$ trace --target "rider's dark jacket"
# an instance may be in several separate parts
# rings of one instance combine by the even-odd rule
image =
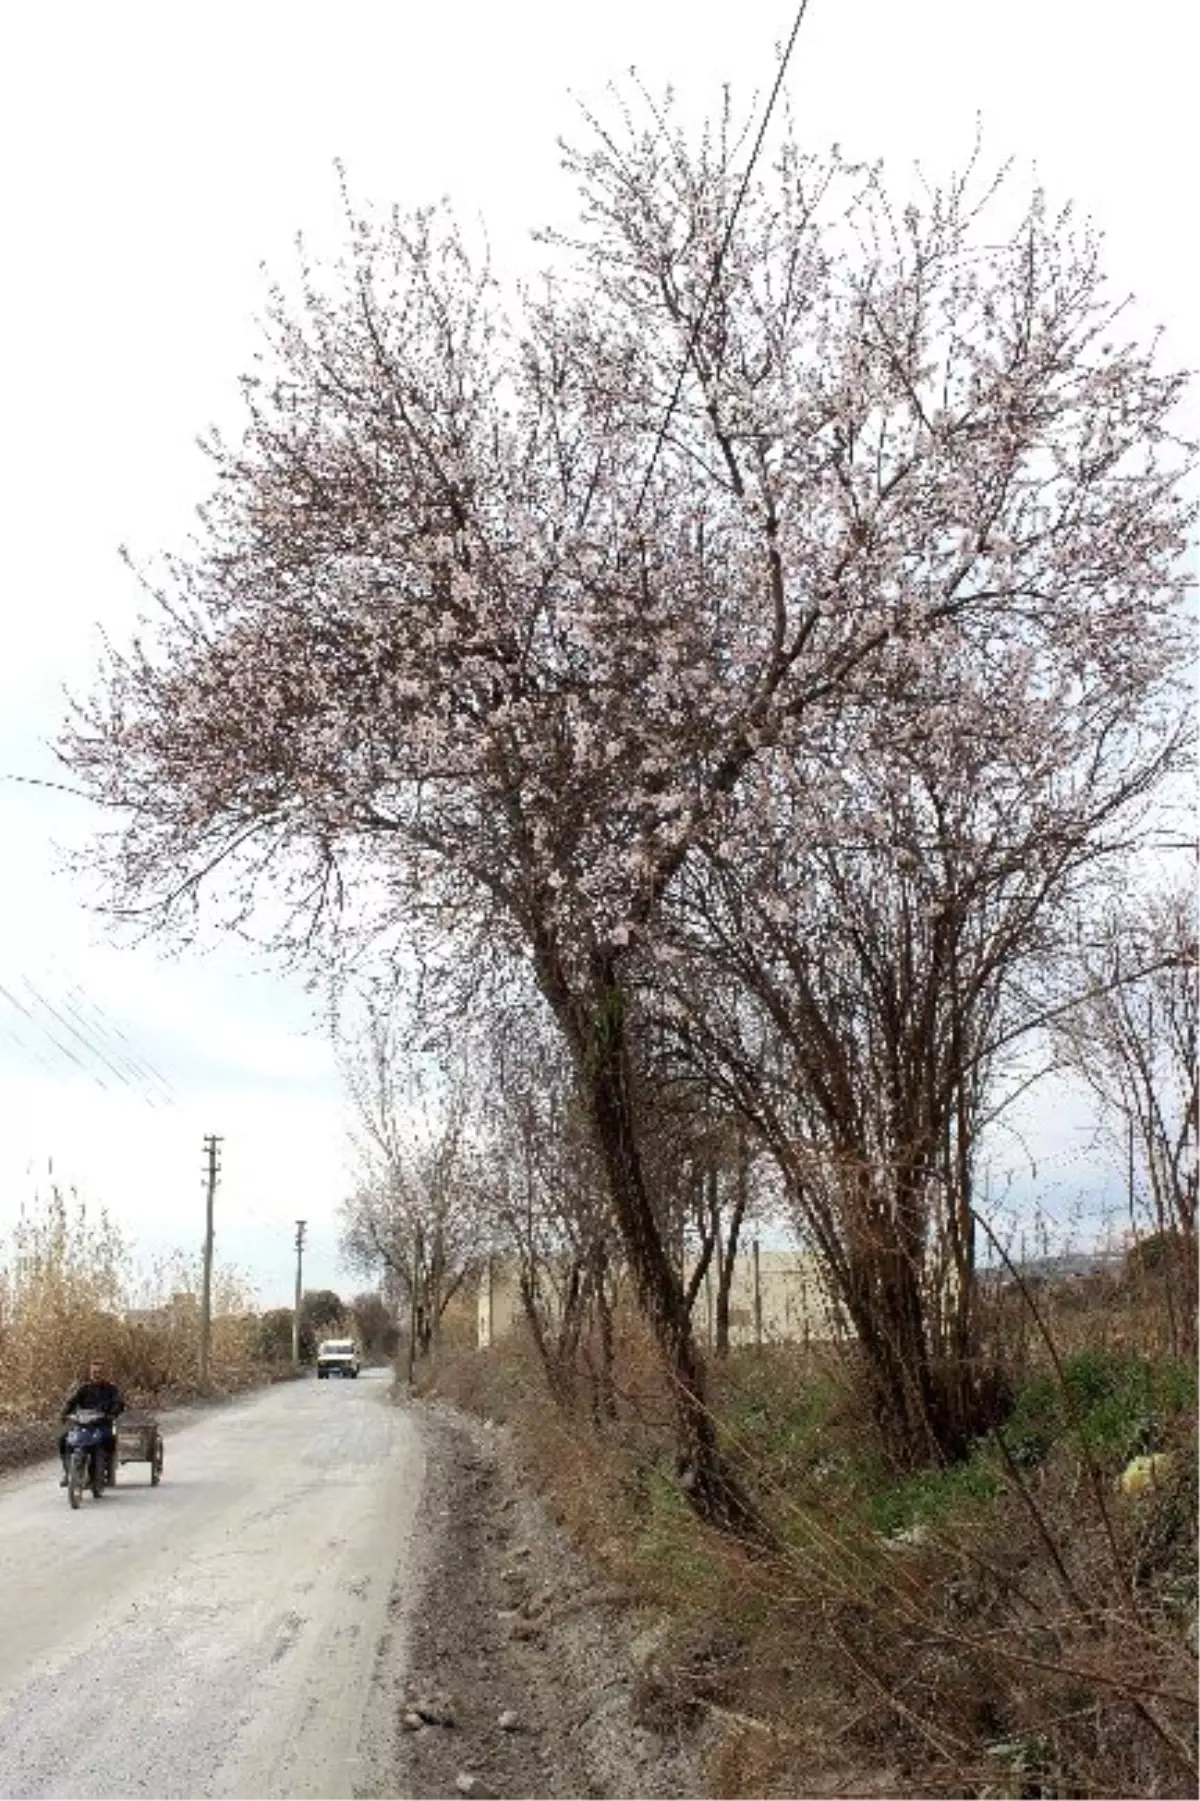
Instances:
[[[64,1403],[62,1413],[64,1421],[70,1413],[80,1409],[103,1412],[113,1420],[125,1409],[119,1390],[115,1384],[102,1380],[95,1383],[89,1379],[79,1383]]]

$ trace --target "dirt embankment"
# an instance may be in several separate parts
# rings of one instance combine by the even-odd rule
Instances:
[[[642,1671],[656,1641],[656,1623],[638,1616],[626,1599],[601,1583],[519,1479],[504,1432],[437,1403],[423,1409],[429,1469],[417,1541],[427,1546],[428,1564],[416,1594],[407,1604],[408,1678],[395,1698],[399,1795],[414,1797],[466,1795],[501,1797],[662,1797],[703,1795],[703,1732],[652,1730],[639,1718]]]

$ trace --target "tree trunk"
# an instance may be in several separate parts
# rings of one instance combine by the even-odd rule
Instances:
[[[704,1521],[749,1538],[762,1538],[763,1524],[722,1457],[708,1400],[704,1363],[694,1339],[685,1287],[667,1248],[648,1193],[638,1149],[631,1073],[623,1015],[623,996],[610,974],[594,1016],[594,1030],[580,1060],[585,1099],[598,1151],[603,1163],[614,1211],[643,1312],[649,1323],[673,1387],[679,1480],[693,1507]]]
[[[854,1262],[846,1306],[857,1331],[872,1410],[881,1433],[895,1461],[905,1469],[961,1460],[976,1437],[996,1425],[1006,1409],[1007,1398],[1000,1372],[983,1366],[977,1358],[939,1354],[931,1339],[919,1263],[897,1248],[871,1251]]]
[[[519,1289],[524,1315],[553,1400],[565,1410],[569,1410],[574,1400],[574,1365],[563,1357],[563,1320],[558,1321],[552,1344],[548,1335],[548,1326],[541,1300],[535,1259],[522,1255],[520,1260]],[[575,1278],[573,1270],[568,1278],[568,1291]]]
[[[589,1258],[589,1308],[591,1329],[589,1333],[589,1366],[592,1377],[592,1412],[597,1424],[606,1424],[616,1420],[617,1412],[614,1378],[615,1348],[612,1307],[607,1286],[608,1257],[603,1240],[597,1237],[592,1246]],[[590,1344],[599,1334],[599,1359],[592,1356]]]
[[[623,994],[611,956],[597,952],[583,992],[568,979],[555,945],[541,935],[534,950],[539,983],[571,1048],[581,1104],[605,1174],[607,1191],[640,1304],[673,1386],[677,1464],[680,1483],[696,1513],[708,1523],[760,1544],[769,1538],[767,1528],[722,1458],[707,1398],[704,1365],[694,1341],[681,1273],[673,1264],[648,1193],[638,1148]]]
[[[715,1352],[718,1357],[728,1357],[730,1346],[730,1300],[742,1226],[748,1202],[748,1161],[744,1128],[739,1128],[737,1139],[737,1169],[735,1198],[724,1245],[718,1249],[718,1281],[715,1312]]]
[[[615,1343],[612,1306],[603,1279],[597,1288],[597,1305],[599,1318],[601,1350],[600,1409],[605,1421],[615,1421],[617,1417],[617,1405],[614,1375],[615,1363]]]

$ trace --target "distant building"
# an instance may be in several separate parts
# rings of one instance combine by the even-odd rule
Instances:
[[[738,1253],[730,1292],[729,1336],[732,1347],[758,1343],[822,1341],[834,1336],[834,1318],[821,1280],[818,1262],[810,1253],[784,1250],[763,1250],[754,1242]],[[477,1345],[483,1349],[505,1337],[523,1317],[517,1260],[498,1257],[488,1262],[480,1278],[477,1317]],[[713,1347],[716,1338],[717,1274],[711,1268],[703,1280],[693,1308],[693,1321],[700,1343]],[[542,1298],[550,1313],[556,1311],[552,1277]],[[694,1258],[685,1266],[688,1274],[696,1267]]]
[[[826,1341],[835,1335],[835,1320],[821,1276],[819,1262],[810,1253],[788,1250],[763,1250],[755,1243],[742,1250],[735,1263],[729,1299],[729,1337],[733,1347],[762,1343]],[[717,1276],[710,1268],[700,1288],[693,1315],[700,1340],[712,1347],[716,1334]]]
[[[177,1292],[171,1296],[169,1301],[153,1307],[126,1310],[122,1316],[127,1324],[140,1325],[152,1325],[169,1328],[186,1326],[196,1321],[199,1313],[199,1300],[192,1292]]]

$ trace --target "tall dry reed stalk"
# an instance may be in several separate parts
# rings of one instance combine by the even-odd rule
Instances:
[[[91,1209],[75,1191],[65,1192],[56,1185],[23,1209],[12,1232],[0,1244],[0,1417],[15,1421],[51,1417],[92,1359],[101,1359],[134,1404],[151,1404],[195,1393],[198,1375],[200,1259],[177,1253],[139,1270],[132,1245],[104,1209]],[[242,1386],[262,1371],[254,1363],[256,1312],[253,1294],[239,1273],[219,1267],[214,1271],[211,1386],[218,1392]]]

